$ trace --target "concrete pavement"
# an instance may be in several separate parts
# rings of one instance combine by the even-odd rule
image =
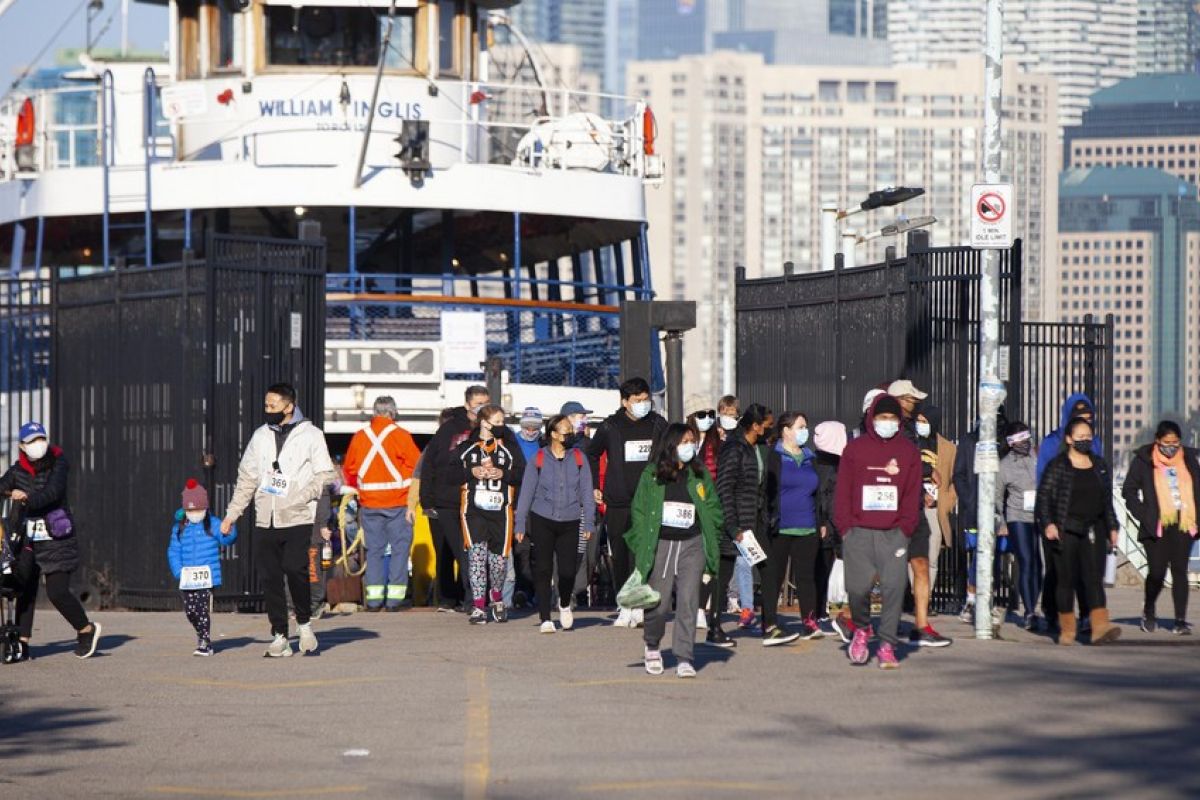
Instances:
[[[323,645],[317,656],[264,660],[268,626],[260,616],[222,615],[215,618],[216,657],[192,658],[193,636],[182,614],[99,613],[104,632],[101,654],[83,663],[72,656],[63,621],[50,610],[39,612],[34,662],[0,667],[0,783],[7,797],[340,797],[361,798],[766,797],[1194,797],[1200,795],[1200,714],[1199,637],[1147,636],[1126,624],[1122,641],[1108,648],[1061,648],[1005,626],[1006,641],[974,642],[966,625],[941,617],[937,627],[958,640],[948,650],[905,651],[899,672],[849,666],[840,641],[829,639],[768,650],[748,636],[731,652],[697,646],[699,678],[677,680],[669,653],[667,674],[650,678],[641,668],[641,632],[609,628],[604,614],[580,614],[575,632],[539,635],[535,616],[481,628],[469,626],[463,616],[428,613],[338,615],[314,624]],[[1114,589],[1110,603],[1117,618],[1136,625],[1137,592]]]

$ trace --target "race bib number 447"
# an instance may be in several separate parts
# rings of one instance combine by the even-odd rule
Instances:
[[[898,487],[893,485],[876,486],[872,485],[863,487],[863,501],[862,510],[867,511],[896,511],[898,507]]]

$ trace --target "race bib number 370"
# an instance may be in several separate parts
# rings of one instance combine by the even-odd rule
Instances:
[[[211,589],[213,586],[211,570],[208,565],[195,567],[183,567],[181,571],[180,580],[180,589],[185,591],[205,589]]]

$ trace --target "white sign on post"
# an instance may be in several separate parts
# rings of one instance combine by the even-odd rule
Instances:
[[[484,370],[482,365],[486,358],[486,314],[478,312],[444,311],[441,314],[441,332],[443,363],[443,372],[447,374],[482,374]]]
[[[971,246],[976,249],[1007,249],[1013,246],[1012,218],[1014,211],[1012,202],[1013,188],[1011,184],[977,184],[972,187],[972,203],[970,236]]]

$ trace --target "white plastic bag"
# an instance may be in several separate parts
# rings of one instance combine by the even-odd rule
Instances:
[[[844,568],[844,561],[839,557],[832,566],[829,576],[827,598],[829,604],[842,605],[848,602],[848,595],[846,590]]]
[[[1115,550],[1107,553],[1104,573],[1103,582],[1106,587],[1114,587],[1116,583],[1117,573],[1117,554]]]
[[[658,606],[661,601],[661,594],[644,581],[639,571],[635,568],[617,595],[617,603],[620,608],[627,609],[650,609]]]

